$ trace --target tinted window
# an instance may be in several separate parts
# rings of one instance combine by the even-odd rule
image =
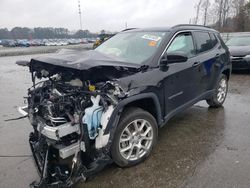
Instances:
[[[213,48],[211,44],[211,40],[209,34],[206,32],[195,32],[195,35],[197,47],[197,53],[201,53],[209,50]]]
[[[215,34],[210,33],[211,42],[211,46],[212,48],[216,46],[218,43],[218,41],[215,35]]]
[[[183,33],[178,35],[177,35],[175,39],[172,42],[169,47],[167,51],[167,53],[172,53],[177,52],[186,54],[189,58],[194,56],[195,55],[195,51],[194,46],[192,35],[189,33]]]

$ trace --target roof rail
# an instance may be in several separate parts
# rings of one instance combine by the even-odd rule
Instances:
[[[123,32],[136,29],[138,28],[128,28],[121,31],[122,32]]]
[[[172,27],[173,28],[184,26],[187,26],[200,27],[210,28],[211,30],[211,27],[202,25],[194,24],[179,24]]]

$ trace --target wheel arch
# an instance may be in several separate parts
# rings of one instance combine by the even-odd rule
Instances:
[[[109,134],[114,129],[115,129],[119,121],[121,115],[124,109],[130,107],[137,107],[141,108],[150,113],[154,116],[156,120],[158,125],[162,124],[163,120],[162,117],[162,113],[160,103],[158,97],[153,93],[144,93],[142,94],[136,95],[123,100],[120,102],[119,102],[111,116],[104,134]]]
[[[224,70],[223,69],[222,74],[226,75],[228,80],[229,80],[231,75],[231,71],[230,68],[228,68]]]

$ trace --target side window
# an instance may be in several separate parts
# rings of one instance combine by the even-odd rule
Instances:
[[[211,39],[208,33],[206,32],[194,32],[195,34],[196,43],[197,47],[197,53],[200,53],[205,52],[213,48],[211,44]]]
[[[210,33],[211,42],[211,46],[212,48],[216,46],[218,44],[218,40],[215,35],[216,34]]]
[[[167,51],[167,53],[172,53],[177,52],[184,53],[186,54],[188,58],[193,57],[195,54],[195,50],[193,40],[191,33],[182,33],[178,35],[177,35],[170,45]]]

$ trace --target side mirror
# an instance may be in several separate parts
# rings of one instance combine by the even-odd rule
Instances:
[[[161,65],[165,65],[173,63],[182,63],[187,61],[188,60],[188,56],[186,54],[182,53],[178,53],[174,52],[176,53],[169,53],[163,56],[160,62]]]

